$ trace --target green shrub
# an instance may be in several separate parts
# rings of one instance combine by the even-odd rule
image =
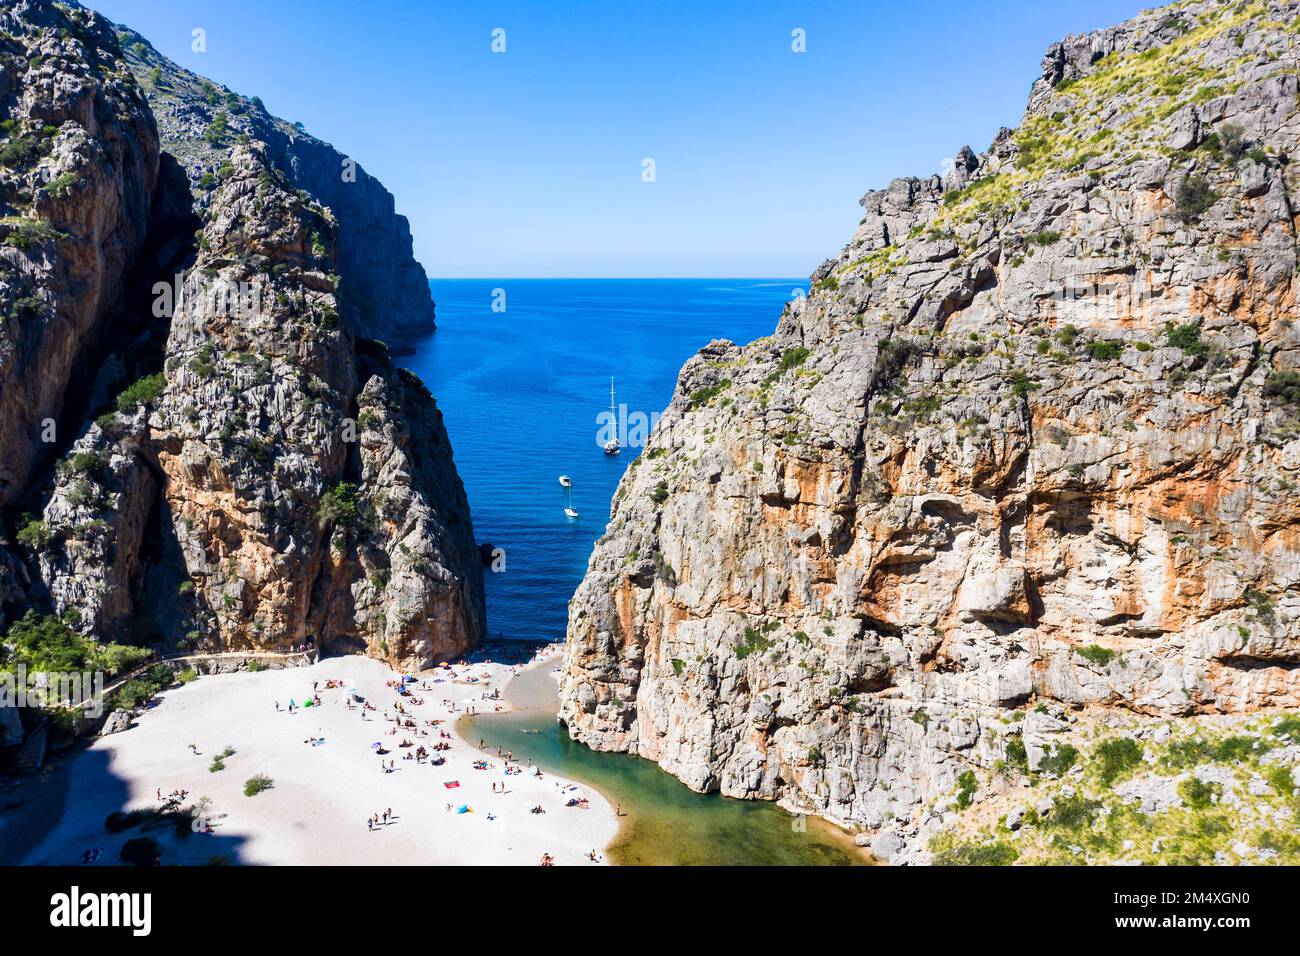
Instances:
[[[1103,805],[1101,801],[1089,799],[1077,793],[1069,797],[1057,799],[1049,816],[1043,819],[1047,828],[1075,832],[1091,824],[1097,812]]]
[[[1178,786],[1178,793],[1189,806],[1194,809],[1206,809],[1213,805],[1222,794],[1222,787],[1216,783],[1206,783],[1193,776],[1181,782]]]
[[[262,774],[258,774],[248,779],[245,784],[243,791],[245,796],[251,797],[259,794],[273,787],[273,783],[272,779]]]
[[[1050,230],[1044,230],[1039,232],[1032,234],[1027,237],[1028,241],[1033,244],[1042,246],[1046,246],[1054,244],[1062,238],[1062,233]]]
[[[1240,160],[1246,151],[1247,145],[1243,129],[1239,124],[1231,123],[1224,123],[1217,131],[1223,152],[1230,162],[1235,163]]]
[[[978,788],[978,781],[973,771],[967,770],[960,775],[957,782],[956,805],[961,809],[966,809],[972,804],[974,795]]]
[[[1300,372],[1293,371],[1272,372],[1267,378],[1264,385],[1263,395],[1266,399],[1270,399],[1295,409],[1300,408]]]
[[[754,653],[760,653],[769,649],[775,643],[766,636],[767,632],[750,627],[746,627],[743,632],[744,640],[735,647],[736,658],[742,660]]]
[[[1167,324],[1164,329],[1167,345],[1178,348],[1191,355],[1203,355],[1208,351],[1208,347],[1200,338],[1200,327],[1198,321],[1176,325],[1172,323]]]
[[[1009,764],[1024,774],[1029,773],[1027,751],[1021,736],[1017,735],[1009,738],[1006,747],[1006,758]]]
[[[140,405],[149,405],[156,401],[161,394],[165,386],[165,379],[162,372],[140,378],[118,395],[116,401],[116,408],[119,413],[131,413]]]
[[[1123,351],[1123,344],[1118,340],[1112,339],[1089,341],[1085,347],[1091,359],[1099,361],[1106,361],[1118,359]]]
[[[1216,749],[1209,742],[1198,736],[1191,736],[1177,740],[1170,744],[1161,760],[1161,765],[1174,770],[1198,765],[1212,759]]]
[[[225,110],[217,110],[205,131],[204,136],[206,141],[211,145],[218,145],[223,141],[228,132],[229,116]]]
[[[17,541],[31,550],[37,552],[45,551],[51,540],[52,534],[44,522],[30,514],[23,514],[22,524],[16,534]]]
[[[1098,745],[1093,756],[1103,785],[1108,786],[1121,776],[1141,764],[1144,751],[1140,744],[1135,739],[1123,737],[1106,740]]]
[[[932,856],[932,864],[940,866],[1009,866],[1015,862],[1020,853],[1007,841],[997,841],[989,844],[962,843],[935,849]]]
[[[1046,752],[1039,762],[1038,771],[1061,778],[1077,762],[1079,755],[1078,749],[1069,744],[1057,745],[1051,752]]]
[[[59,176],[47,183],[44,188],[52,195],[58,198],[69,196],[83,178],[78,173],[71,171]]]
[[[1021,371],[1016,371],[1011,376],[1009,381],[1012,387],[1012,391],[1015,396],[1022,399],[1027,397],[1030,392],[1040,389],[1040,385],[1025,373]]]
[[[137,678],[133,678],[121,686],[114,696],[112,704],[113,709],[130,710],[149,700],[156,691],[155,687],[147,681]]]
[[[10,140],[0,148],[0,166],[10,169],[20,169],[26,167],[40,157],[43,153],[44,149],[40,141],[30,136],[21,136]]]
[[[1257,738],[1238,735],[1234,735],[1223,738],[1215,745],[1212,757],[1217,762],[1234,763],[1243,761],[1268,748]]]
[[[1077,655],[1101,667],[1108,666],[1116,655],[1113,650],[1096,645],[1087,645],[1073,649]]]
[[[45,222],[18,217],[7,217],[2,223],[9,229],[3,242],[8,246],[22,250],[34,245],[49,242],[54,242],[69,238],[66,234],[55,229]]]
[[[876,388],[884,390],[889,389],[909,362],[923,350],[917,343],[907,339],[890,338],[879,345],[874,366]]]
[[[1190,173],[1182,179],[1175,192],[1175,205],[1177,214],[1182,221],[1189,223],[1198,218],[1219,200],[1219,196],[1211,184],[1205,177]]]
[[[1244,598],[1254,612],[1256,618],[1265,623],[1272,623],[1275,619],[1275,614],[1273,602],[1265,593],[1252,587],[1247,587],[1244,592]]]
[[[319,513],[319,524],[322,529],[331,523],[348,528],[356,527],[362,524],[362,506],[359,496],[359,490],[356,485],[348,482],[340,482],[322,495]]]
[[[94,657],[95,643],[76,633],[61,619],[52,615],[41,615],[30,609],[23,617],[11,624],[0,643],[12,645],[14,661],[25,663],[30,671],[53,672],[72,672],[86,669]]]
[[[698,408],[708,403],[726,389],[730,387],[732,383],[730,379],[724,379],[719,383],[694,390],[689,396],[689,400],[693,408]]]
[[[650,493],[651,500],[656,504],[663,504],[667,499],[669,495],[667,484],[665,480],[661,480]]]
[[[780,372],[784,373],[792,369],[803,365],[810,354],[810,349],[801,346],[797,346],[784,351],[780,359],[779,366]]]
[[[1068,348],[1073,347],[1082,332],[1080,328],[1073,324],[1067,324],[1057,331],[1055,338],[1058,343]]]
[[[1300,715],[1288,714],[1278,719],[1272,728],[1272,734],[1289,739],[1292,743],[1300,744]]]

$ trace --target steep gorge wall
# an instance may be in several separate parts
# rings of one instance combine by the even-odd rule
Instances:
[[[715,341],[684,365],[671,406],[618,489],[608,528],[571,603],[560,716],[579,742],[648,757],[696,789],[769,800],[871,831],[889,824],[910,838],[926,808],[967,770],[1006,764],[1009,744],[1031,741],[1034,702],[1163,717],[1300,707],[1300,332],[1296,320],[1299,3],[1181,3],[1051,48],[1018,130],[1002,130],[986,154],[963,150],[946,176],[900,179],[863,197],[864,217],[850,244],[814,272],[810,294],[788,305],[773,336],[744,346]]]
[[[110,22],[91,13],[71,20],[48,4],[21,1],[0,12],[0,104],[7,125],[4,157],[0,165],[3,243],[0,247],[0,315],[0,422],[0,506],[14,502],[43,460],[41,433],[46,419],[59,420],[75,372],[84,373],[97,348],[106,342],[106,325],[123,304],[123,280],[143,245],[159,163],[158,137],[152,115],[120,59]]]
[[[393,195],[357,162],[306,131],[268,113],[259,98],[243,96],[180,67],[156,51],[145,38],[127,28],[118,27],[126,59],[156,114],[163,147],[178,159],[192,181],[198,206],[206,205],[209,188],[204,176],[215,177],[226,158],[229,143],[244,135],[265,145],[267,161],[284,175],[291,188],[301,190],[331,210],[339,229],[338,270],[349,278],[340,298],[345,317],[362,334],[391,342],[404,342],[434,331],[435,313],[425,270],[413,257],[408,219],[396,213]],[[226,130],[222,136],[213,136],[214,122]]]
[[[459,654],[479,640],[485,621],[481,571],[468,505],[436,402],[415,376],[394,366],[386,347],[360,332],[431,330],[433,309],[422,270],[410,256],[410,231],[384,188],[359,170],[356,183],[343,180],[339,153],[268,116],[260,107],[170,65],[169,78],[143,68],[144,41],[82,8],[33,0],[14,9],[7,39],[27,74],[3,60],[13,123],[5,145],[50,114],[49,90],[73,91],[81,107],[23,183],[5,191],[6,203],[34,188],[36,241],[25,244],[22,268],[73,323],[43,313],[3,328],[24,348],[8,366],[0,437],[19,449],[49,404],[55,416],[74,369],[81,398],[48,461],[14,471],[7,570],[1,597],[9,620],[29,608],[58,613],[88,636],[206,650],[282,648],[311,639],[327,651],[363,651],[403,667],[419,667]],[[81,145],[89,129],[101,163],[75,183],[36,187],[61,175],[64,140]],[[166,109],[161,140],[138,81],[142,72],[155,109]],[[180,118],[206,116],[195,147]],[[75,210],[45,200],[56,191],[81,198]],[[57,385],[45,405],[21,396]],[[104,104],[91,79],[117,97]],[[98,335],[108,315],[117,336]],[[154,279],[174,290],[159,298]],[[315,187],[343,210],[342,220]],[[56,225],[69,236],[46,237]]]

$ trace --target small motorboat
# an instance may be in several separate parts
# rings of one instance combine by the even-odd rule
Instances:
[[[571,478],[567,475],[561,474],[558,479],[560,485],[567,488],[572,486],[572,482]]]

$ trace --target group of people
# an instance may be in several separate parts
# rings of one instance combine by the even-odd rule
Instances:
[[[425,698],[416,694],[432,691],[442,678],[416,682],[414,678],[405,677],[386,681],[386,686],[398,694],[398,699],[382,711],[382,720],[390,725],[384,733],[385,737],[401,737],[396,746],[405,750],[403,759],[439,766],[445,764],[447,758],[441,754],[451,750],[454,735],[443,727],[444,719],[421,717],[415,709],[425,704]],[[349,710],[361,709],[361,719],[367,719],[366,712],[380,712],[378,707],[354,691],[347,694],[344,703]],[[525,773],[525,765],[514,761],[513,751],[497,747],[497,754],[503,760],[503,772],[507,777]],[[390,807],[381,813],[374,814],[367,819],[367,827],[370,832],[391,825],[397,818]],[[467,703],[463,709],[454,701],[445,697],[441,702],[446,711],[453,714],[461,712],[468,716],[478,713],[475,705]],[[376,747],[382,772],[389,775],[397,770],[395,760],[383,758],[391,751],[382,747]],[[481,694],[481,699],[492,703],[496,710],[504,709],[499,689],[493,688]],[[572,796],[565,806],[586,808],[588,804],[586,796]],[[505,781],[492,781],[491,793],[504,794],[510,792]],[[472,762],[473,769],[492,770],[493,764],[480,757]],[[311,706],[321,706],[318,682],[313,682]],[[433,745],[417,744],[418,739],[436,733],[439,741]],[[527,758],[525,762],[535,778],[542,779],[544,773]],[[555,857],[548,852],[542,855],[540,866],[555,866]],[[323,682],[326,689],[345,688],[344,682],[330,679]],[[448,813],[472,812],[471,808],[447,804]],[[539,803],[528,808],[531,815],[544,815],[546,809]],[[589,863],[601,862],[601,856],[594,849],[585,855]],[[479,683],[479,678],[467,675],[464,679],[452,677],[456,683]],[[302,706],[290,699],[288,710],[291,714]],[[323,737],[308,738],[308,743],[323,742]],[[486,741],[479,740],[479,750],[485,749]],[[495,814],[489,812],[486,819],[496,820]],[[282,710],[278,700],[275,709]]]
[[[387,826],[394,822],[397,818],[390,806],[381,814],[374,814],[367,820],[368,830],[373,831],[376,827]]]

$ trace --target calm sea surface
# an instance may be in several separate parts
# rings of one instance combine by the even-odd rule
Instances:
[[[617,481],[639,449],[606,457],[598,439],[613,377],[619,418],[631,429],[648,424],[669,402],[681,364],[715,337],[745,343],[773,332],[784,303],[805,283],[799,279],[567,280],[433,280],[439,330],[398,362],[418,372],[436,396],[452,439],[457,467],[466,486],[478,539],[505,551],[505,571],[485,574],[490,634],[510,639],[563,640],[568,602],[584,572],[594,541],[603,533]],[[813,820],[801,832],[787,813],[769,804],[696,794],[647,761],[625,755],[595,753],[571,741],[553,718],[555,703],[546,701],[548,675],[536,672],[521,679],[532,684],[533,709],[519,714],[475,719],[470,732],[547,768],[598,788],[628,813],[611,855],[620,863],[735,864],[844,864],[864,861],[846,839]],[[572,478],[572,503],[581,517],[567,519],[561,473]]]

